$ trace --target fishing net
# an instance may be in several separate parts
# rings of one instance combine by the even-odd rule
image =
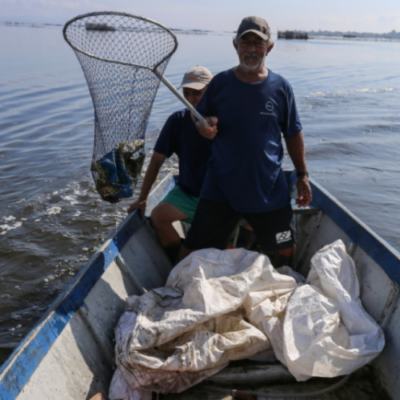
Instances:
[[[73,48],[83,70],[90,92],[94,107],[95,129],[94,144],[91,170],[97,190],[103,199],[113,203],[132,195],[145,158],[144,143],[146,129],[154,100],[163,74],[170,58],[177,48],[177,39],[170,30],[154,21],[128,14],[112,12],[101,12],[79,16],[66,23],[63,32],[65,40]]]

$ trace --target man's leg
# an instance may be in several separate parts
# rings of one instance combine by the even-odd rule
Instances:
[[[257,238],[259,244],[263,252],[276,254],[274,265],[276,267],[292,264],[294,253],[295,252],[296,234],[292,208],[289,205],[281,209],[262,213],[248,213],[244,214],[244,217],[252,227]]]
[[[226,249],[231,235],[241,217],[240,214],[231,209],[228,203],[224,202],[219,202],[201,199],[199,204],[190,229],[182,247],[178,259],[181,260],[192,252],[196,250],[207,248],[216,248],[221,250]]]
[[[249,250],[253,250],[255,249],[257,244],[257,240],[252,228],[248,222],[244,221],[240,224],[238,236],[235,247],[239,248],[243,248]]]
[[[291,248],[280,250],[276,252],[275,259],[275,267],[277,268],[283,266],[292,266],[293,262],[294,254],[296,249],[296,245],[293,245]]]
[[[188,218],[188,216],[173,205],[165,202],[162,202],[154,208],[151,214],[152,223],[155,229],[156,234],[160,242],[163,247],[167,247],[181,242],[179,235],[173,226],[172,223],[176,221],[183,220]]]
[[[185,220],[190,223],[196,211],[199,200],[199,198],[189,195],[181,189],[179,185],[177,185],[171,190],[159,205],[155,207],[151,215],[152,222],[157,236],[161,244],[172,262],[175,263],[178,255],[181,244],[181,238],[173,226],[173,222]]]

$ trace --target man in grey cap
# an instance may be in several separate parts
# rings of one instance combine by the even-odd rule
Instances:
[[[233,43],[240,61],[236,67],[220,73],[214,77],[197,108],[202,115],[206,116],[210,126],[196,124],[201,135],[212,140],[213,144],[208,168],[201,194],[198,208],[180,256],[182,258],[194,250],[211,247],[225,249],[231,234],[240,219],[245,219],[252,227],[262,250],[267,253],[275,252],[277,265],[290,264],[295,248],[296,238],[289,192],[284,173],[281,167],[284,152],[282,138],[283,134],[288,152],[297,171],[297,205],[303,207],[308,205],[312,198],[304,152],[302,129],[292,89],[288,81],[264,66],[265,59],[274,46],[268,22],[259,17],[251,16],[242,20]]]
[[[212,141],[199,135],[189,110],[185,108],[172,114],[166,122],[155,144],[154,151],[145,175],[139,198],[128,207],[128,213],[139,208],[144,216],[149,193],[165,160],[175,153],[179,160],[179,181],[174,188],[151,213],[151,219],[158,238],[160,242],[173,262],[175,261],[181,243],[181,239],[171,223],[180,219],[190,223],[198,205],[200,191],[202,186],[211,149]],[[183,91],[183,95],[190,104],[196,108],[213,76],[207,68],[200,66],[190,68],[185,74],[180,87]]]

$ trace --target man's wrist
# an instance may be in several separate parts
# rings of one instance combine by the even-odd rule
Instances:
[[[299,179],[299,177],[303,177],[304,176],[309,177],[309,173],[306,171],[299,171],[295,173],[297,174],[296,175]]]

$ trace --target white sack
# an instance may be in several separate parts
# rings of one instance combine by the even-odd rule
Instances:
[[[152,391],[140,391],[131,389],[125,379],[120,370],[117,368],[113,376],[112,381],[110,385],[109,396],[108,395],[109,400],[152,400]]]
[[[346,252],[345,246],[340,239],[318,251],[311,261],[311,267],[307,280],[307,284],[297,288],[290,300],[286,312],[283,331],[283,357],[290,372],[300,381],[305,380],[311,377],[334,377],[351,373],[374,359],[382,350],[384,346],[384,336],[382,330],[363,308],[359,296],[360,292],[354,262]],[[282,360],[282,354],[277,357]]]
[[[116,332],[116,355],[117,365],[132,389],[149,389],[163,393],[180,392],[221,370],[232,360],[247,358],[271,348],[269,341],[260,328],[252,325],[243,318],[246,311],[250,316],[249,320],[267,319],[281,314],[285,307],[288,298],[297,285],[292,277],[277,273],[266,256],[241,249],[222,251],[214,249],[205,249],[193,253],[177,265],[171,272],[165,287],[152,290],[141,296],[133,296],[128,299],[127,312],[121,317]]]
[[[151,390],[163,393],[181,392],[221,370],[231,361],[255,356],[265,358],[272,346],[276,356],[298,380],[306,380],[312,376],[333,377],[350,373],[367,363],[377,356],[384,346],[383,331],[363,309],[359,297],[359,287],[353,260],[347,255],[343,242],[337,241],[319,251],[311,261],[311,269],[305,285],[300,276],[288,267],[281,269],[282,274],[273,268],[267,256],[241,249],[227,250],[204,249],[193,253],[181,262],[171,271],[166,287],[155,289],[140,296],[131,296],[127,302],[127,310],[121,318],[116,329],[116,361],[118,367],[115,379],[122,387],[127,382],[131,390]],[[121,376],[117,374],[122,374],[126,381],[121,383]]]

